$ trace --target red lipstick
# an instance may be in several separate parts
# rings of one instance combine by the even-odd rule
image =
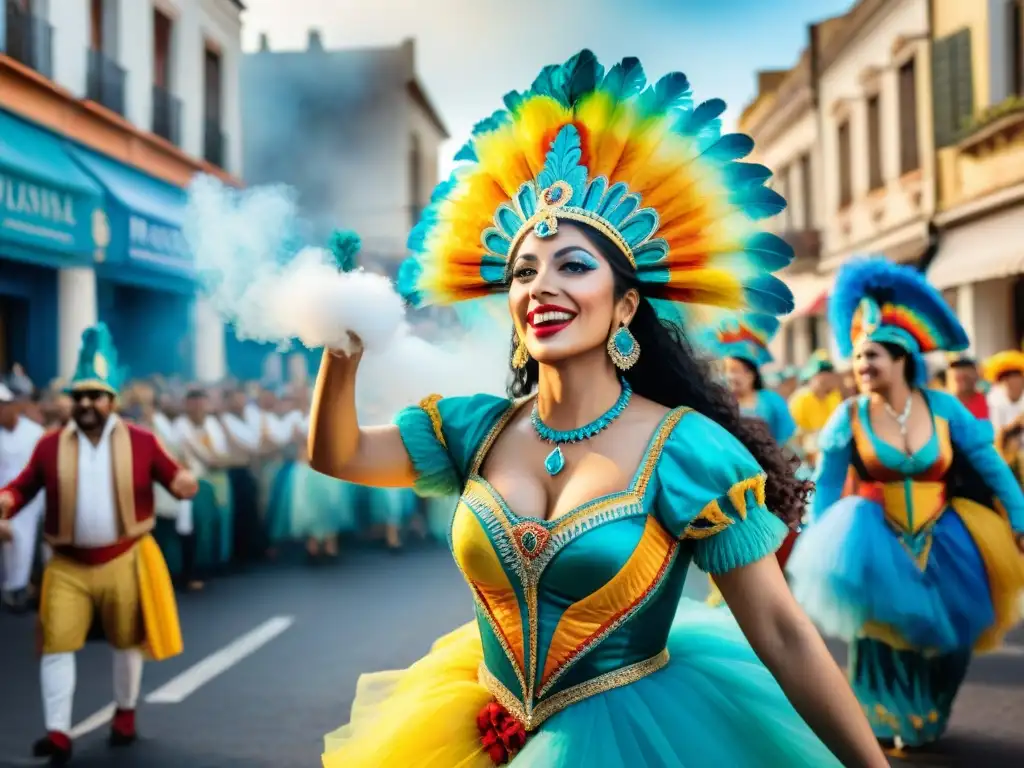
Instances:
[[[537,338],[548,338],[563,330],[575,319],[576,313],[563,307],[545,304],[536,307],[527,313],[527,322]]]

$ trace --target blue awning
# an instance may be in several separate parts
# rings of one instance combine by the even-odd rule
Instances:
[[[103,189],[73,161],[68,152],[69,144],[60,136],[0,109],[0,241],[4,255],[56,267],[91,262],[96,251],[104,246],[106,218],[103,211]]]
[[[195,275],[193,261],[182,233],[187,198],[184,190],[101,154],[73,145],[70,150],[73,157],[105,189],[111,222],[111,242],[103,272],[123,268],[128,282],[148,282],[146,273],[153,273],[154,280],[164,276],[193,279]]]

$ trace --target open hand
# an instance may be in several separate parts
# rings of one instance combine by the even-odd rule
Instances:
[[[14,497],[8,492],[0,492],[0,521],[4,520],[14,507]]]

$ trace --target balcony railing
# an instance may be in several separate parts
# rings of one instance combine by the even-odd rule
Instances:
[[[47,21],[21,9],[9,1],[6,5],[6,54],[17,61],[46,77],[52,79],[52,48],[53,28]]]
[[[219,120],[206,120],[204,134],[204,159],[217,166],[223,168],[226,160],[226,138],[224,134]]]
[[[126,73],[122,67],[99,51],[90,49],[87,54],[88,58],[86,97],[123,116],[125,115],[125,95]]]
[[[152,132],[180,147],[181,111],[181,101],[166,89],[154,84],[152,98],[153,105],[152,124]]]

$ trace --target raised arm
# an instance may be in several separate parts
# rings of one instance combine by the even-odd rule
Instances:
[[[325,350],[317,378],[311,407],[308,449],[310,466],[318,472],[351,482],[379,487],[412,487],[418,477],[397,425],[361,427],[358,422],[356,403],[356,375],[362,350],[351,355]]]

